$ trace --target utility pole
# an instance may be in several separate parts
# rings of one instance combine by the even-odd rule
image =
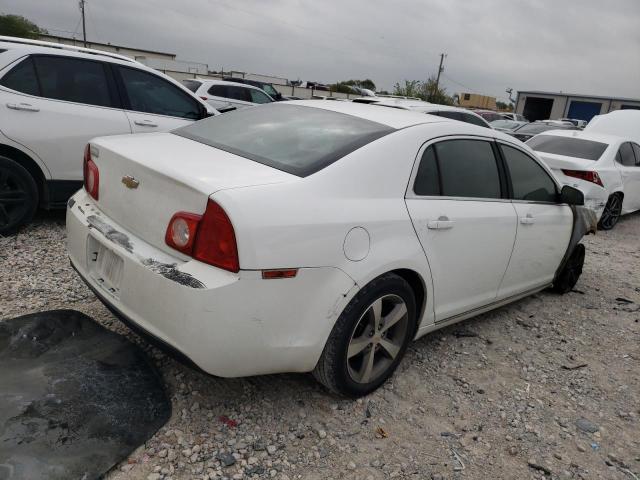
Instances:
[[[85,16],[85,4],[86,0],[79,0],[79,6],[81,14],[82,20],[83,39],[83,43],[84,47],[87,47],[86,31]]]
[[[441,53],[440,58],[440,62],[437,75],[435,86],[434,90],[432,94],[432,100],[435,100],[438,91],[440,76],[444,69],[443,65],[444,59],[447,55],[445,53]]]

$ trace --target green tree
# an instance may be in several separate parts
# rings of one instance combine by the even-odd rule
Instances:
[[[508,104],[504,102],[500,101],[496,101],[496,105],[499,110],[511,111],[513,110],[513,106],[512,104]]]
[[[437,104],[450,105],[454,105],[454,99],[446,93],[446,89],[439,86],[436,90],[436,79],[432,76],[425,82],[417,80],[404,80],[404,87],[397,83],[394,85],[394,95],[412,97],[416,97],[422,100]]]
[[[16,15],[6,14],[8,15],[0,15],[0,35],[34,39],[38,39],[40,34],[47,34],[46,30],[39,27],[34,23],[24,17]]]

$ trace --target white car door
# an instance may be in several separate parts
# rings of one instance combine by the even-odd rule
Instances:
[[[124,111],[119,108],[114,84],[104,62],[70,57],[39,54],[27,57],[6,73],[0,81],[0,108],[4,117],[3,132],[7,137],[31,150],[44,162],[54,180],[81,180],[83,151],[89,140],[97,136],[132,133]]]
[[[123,100],[126,114],[129,119],[133,133],[166,132],[193,122],[203,117],[203,106],[194,98],[170,82],[152,73],[136,68],[113,64],[113,68],[117,73],[117,79],[124,96]]]
[[[620,146],[618,160],[615,164],[620,172],[623,188],[624,198],[623,201],[623,213],[628,213],[640,209],[640,146],[631,142],[626,142]]]
[[[492,140],[457,138],[435,142],[424,149],[408,191],[406,201],[411,218],[428,260],[433,279],[434,291],[434,310],[436,322],[458,315],[493,302],[508,265],[516,234],[516,214],[510,200],[506,198],[506,186],[501,176]]]
[[[573,228],[573,213],[568,205],[558,203],[559,198],[557,185],[546,170],[526,152],[510,145],[499,144],[504,160],[512,199],[518,218],[516,239],[508,268],[498,292],[498,299],[503,299],[550,284],[566,251]]]

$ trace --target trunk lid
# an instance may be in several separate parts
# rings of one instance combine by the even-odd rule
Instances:
[[[553,170],[555,174],[561,174],[561,170],[572,170],[591,171],[595,170],[597,162],[592,160],[588,160],[572,157],[536,151],[536,154]]]
[[[96,204],[109,218],[153,246],[169,253],[177,253],[165,244],[165,232],[171,217],[177,212],[182,211],[200,214],[204,213],[209,196],[217,191],[259,185],[278,183],[298,179],[298,177],[233,154],[169,133],[102,137],[91,141],[93,159],[99,170],[99,199]]]

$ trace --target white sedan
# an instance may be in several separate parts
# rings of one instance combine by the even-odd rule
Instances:
[[[411,340],[439,328],[495,308],[550,286],[563,293],[573,287],[581,273],[585,248],[577,242],[590,227],[590,210],[578,206],[583,200],[579,190],[561,186],[530,149],[508,135],[485,128],[414,112],[345,102],[301,101],[266,105],[214,117],[170,133],[100,138],[92,141],[85,152],[85,187],[70,200],[67,213],[68,251],[73,266],[103,302],[132,327],[187,357],[207,373],[225,377],[286,372],[313,372],[330,390],[352,396],[367,394],[382,384],[396,368]]]
[[[624,137],[584,131],[555,130],[534,136],[527,143],[553,171],[561,182],[579,189],[584,193],[586,205],[596,211],[599,222],[598,227],[604,230],[613,229],[621,215],[640,210],[640,145]]]

